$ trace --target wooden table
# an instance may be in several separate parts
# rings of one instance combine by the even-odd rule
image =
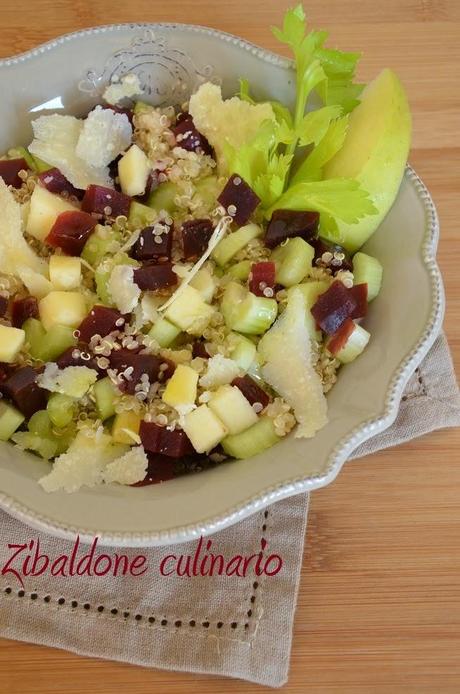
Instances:
[[[367,459],[348,463],[334,485],[313,494],[307,544],[294,634],[290,680],[285,692],[360,694],[458,694],[460,690],[460,459],[460,430],[442,431]],[[329,28],[333,45],[364,52],[360,73],[366,81],[385,65],[395,68],[406,85],[414,114],[414,134],[411,161],[432,192],[439,210],[443,230],[439,256],[448,295],[446,329],[458,369],[460,365],[460,258],[458,193],[460,154],[458,140],[460,121],[458,72],[460,57],[460,2],[452,0],[308,0],[308,11],[312,26]],[[60,34],[88,26],[113,22],[175,21],[201,23],[243,36],[261,45],[278,49],[267,27],[279,22],[284,9],[295,0],[227,0],[221,3],[204,0],[124,0],[27,0],[21,6],[2,0],[0,30],[0,52],[3,57],[24,50]],[[263,688],[236,681],[149,670],[77,656],[60,651],[4,640],[0,642],[0,691],[6,694],[40,694],[51,692],[113,694],[116,690],[137,694],[152,692],[261,692]]]

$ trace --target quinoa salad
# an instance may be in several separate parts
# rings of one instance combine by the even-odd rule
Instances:
[[[290,434],[309,439],[328,423],[326,395],[336,382],[341,367],[360,356],[371,336],[361,322],[381,287],[383,271],[379,260],[359,250],[364,240],[354,233],[364,219],[368,237],[378,224],[378,206],[361,181],[333,169],[351,129],[355,110],[365,103],[362,86],[353,82],[358,55],[324,48],[325,32],[308,31],[301,6],[286,13],[283,27],[272,31],[295,53],[297,100],[293,112],[279,102],[253,99],[249,83],[241,79],[239,93],[224,100],[220,86],[205,81],[181,107],[150,105],[135,74],[125,74],[107,87],[100,104],[84,115],[43,115],[32,121],[33,140],[25,146],[13,146],[0,160],[0,439],[49,461],[49,471],[39,482],[44,491],[73,491],[105,483],[140,486],[260,454]],[[312,93],[321,106],[310,107]]]

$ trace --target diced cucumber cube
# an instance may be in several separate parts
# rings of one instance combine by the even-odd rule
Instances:
[[[211,303],[217,287],[216,281],[214,279],[212,273],[208,269],[204,267],[197,272],[189,284],[191,286],[198,290],[204,301],[208,303]]]
[[[73,420],[75,412],[75,399],[66,395],[59,393],[53,393],[50,397],[47,404],[47,410],[52,424],[59,428],[63,428],[69,425]]]
[[[229,267],[226,273],[231,277],[237,280],[244,281],[248,279],[251,270],[252,262],[249,260],[245,260]]]
[[[247,338],[237,333],[231,333],[228,338],[228,342],[230,347],[230,356],[232,360],[236,362],[241,369],[246,373],[256,359],[257,355],[257,349],[255,344]]]
[[[45,362],[55,361],[60,355],[70,347],[76,345],[77,341],[74,335],[74,330],[72,327],[61,325],[53,325],[47,332],[41,341],[41,344],[37,352],[37,358]]]
[[[111,417],[115,414],[115,400],[117,393],[116,387],[112,382],[108,376],[94,383],[93,390],[93,394],[95,398],[97,411],[100,418],[103,422]]]
[[[312,246],[299,237],[293,237],[284,242],[273,251],[271,255],[271,260],[276,264],[276,282],[286,287],[290,287],[302,281],[308,274],[312,268],[312,264],[314,257],[314,250]]]
[[[155,211],[150,207],[133,200],[131,203],[129,212],[128,221],[131,226],[137,229],[142,229],[153,224],[157,216]]]
[[[28,432],[18,432],[12,436],[12,440],[22,448],[26,450],[30,450],[36,453],[45,460],[49,460],[57,455],[59,446],[57,440],[53,437],[51,438],[43,437],[34,433]]]
[[[181,333],[181,329],[165,318],[160,318],[152,327],[147,336],[155,340],[162,348],[168,348]]]
[[[0,401],[0,441],[7,441],[21,425],[24,422],[25,418],[18,410],[11,405],[3,401]]]
[[[353,361],[363,352],[369,341],[370,337],[370,333],[360,326],[361,325],[356,324],[354,329],[344,346],[334,355],[343,364],[349,363]]]
[[[172,181],[166,181],[158,186],[150,195],[148,199],[148,207],[152,208],[158,212],[163,210],[171,214],[176,211],[177,207],[174,201],[175,198],[178,193],[177,187]]]
[[[277,436],[273,422],[269,417],[261,417],[257,422],[248,429],[239,434],[227,436],[222,442],[222,447],[227,454],[235,458],[242,459],[249,458],[258,454],[266,450],[280,441],[280,437]]]
[[[383,268],[380,262],[374,257],[358,251],[353,258],[353,263],[354,285],[366,283],[368,287],[368,302],[372,301],[380,292],[383,276]]]
[[[212,257],[219,266],[224,266],[240,251],[252,240],[259,237],[263,234],[262,227],[252,223],[242,227],[236,231],[230,234],[220,241],[212,253]]]
[[[29,420],[28,425],[28,429],[31,433],[36,434],[43,437],[50,437],[52,428],[52,423],[47,410],[39,410],[33,414]]]
[[[260,335],[267,331],[275,320],[278,312],[278,305],[275,299],[256,296],[249,292],[247,296],[236,308],[232,322],[229,327],[235,331],[253,335]]]
[[[121,238],[120,234],[112,230],[110,233],[102,232],[96,226],[96,231],[91,235],[85,245],[81,254],[82,259],[88,263],[93,267],[97,267],[103,259],[113,248],[114,243],[119,242]]]
[[[25,339],[26,344],[29,345],[29,353],[33,358],[38,359],[40,351],[42,347],[42,342],[46,334],[46,332],[41,322],[38,319],[30,318],[23,323],[22,329],[24,330],[26,338]]]

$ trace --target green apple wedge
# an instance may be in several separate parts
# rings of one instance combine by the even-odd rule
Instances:
[[[338,224],[342,236],[341,244],[351,252],[357,251],[376,230],[391,207],[397,195],[404,172],[410,146],[411,134],[411,116],[406,94],[398,76],[389,69],[384,69],[363,91],[360,103],[350,116],[349,127],[343,146],[324,168],[324,179],[343,177],[356,179],[369,194],[378,211],[375,215],[366,217],[356,224]]]

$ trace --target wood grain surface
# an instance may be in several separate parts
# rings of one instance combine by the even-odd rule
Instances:
[[[283,691],[319,694],[458,694],[460,690],[460,430],[440,431],[395,449],[347,464],[335,483],[313,494],[308,537],[294,633],[290,679]],[[330,29],[331,45],[364,52],[359,75],[368,80],[384,65],[396,69],[407,88],[414,116],[414,134],[411,161],[432,192],[440,214],[442,233],[439,255],[448,296],[446,328],[456,365],[460,368],[460,243],[459,239],[460,89],[460,1],[450,0],[309,0],[307,10],[313,26]],[[177,21],[204,24],[240,35],[266,47],[278,49],[267,27],[280,21],[284,8],[294,3],[284,0],[167,0],[27,0],[19,5],[9,0],[0,0],[0,55],[5,56],[25,50],[52,37],[84,27],[112,22]],[[166,692],[170,694],[265,691],[263,687],[226,679],[156,671],[80,657],[52,649],[3,640],[0,644],[0,692],[6,694],[91,693],[96,694]]]

